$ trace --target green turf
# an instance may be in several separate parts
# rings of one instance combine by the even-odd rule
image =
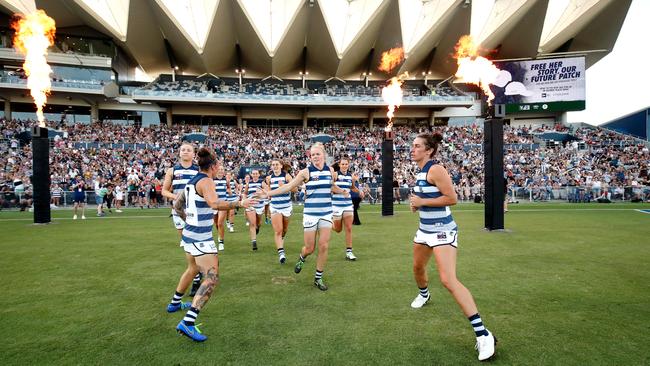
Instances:
[[[164,309],[184,268],[184,259],[167,210],[132,210],[98,219],[88,210],[88,220],[70,221],[71,211],[55,211],[52,225],[32,226],[30,213],[0,212],[1,323],[0,356],[3,365],[61,364],[106,365],[114,364],[323,365],[465,365],[477,362],[472,329],[453,300],[438,282],[433,262],[430,266],[432,300],[423,309],[413,310],[408,306],[417,292],[411,273],[411,241],[418,222],[416,215],[406,212],[406,206],[397,206],[394,218],[382,218],[378,206],[363,206],[361,226],[354,226],[356,262],[344,261],[343,235],[334,235],[324,278],[331,289],[324,294],[312,286],[315,258],[310,257],[301,274],[295,275],[292,268],[302,242],[300,216],[294,216],[287,239],[288,264],[278,265],[270,225],[261,228],[258,253],[251,252],[241,214],[237,218],[235,234],[226,234],[226,250],[221,256],[221,285],[198,318],[209,341],[199,345],[173,332],[182,314],[167,314]],[[460,229],[458,276],[473,293],[484,321],[500,340],[494,365],[649,365],[650,319],[650,215],[632,210],[650,205],[585,205],[555,204],[513,205],[505,220],[509,233],[484,233],[482,205],[466,204],[453,208]]]

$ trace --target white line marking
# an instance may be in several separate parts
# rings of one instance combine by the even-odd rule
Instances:
[[[511,209],[505,217],[520,212],[551,212],[574,211],[637,211],[650,214],[650,212],[644,212],[643,209],[623,208],[548,208],[544,209]],[[93,216],[85,218],[87,220],[99,220],[122,219],[141,219],[164,218],[169,218],[168,214],[164,215],[141,215],[111,216],[97,217]],[[29,217],[27,218],[8,218],[0,219],[0,222],[23,221],[33,221],[33,217]],[[464,212],[484,212],[484,209],[459,209],[457,210],[452,210],[452,214],[456,214]],[[375,211],[367,212],[362,210],[358,212],[363,215],[368,214],[381,214],[381,211]],[[72,220],[71,217],[64,218],[56,217],[51,220],[56,221]],[[411,210],[394,210],[394,213],[411,213]],[[294,215],[301,215],[303,214],[295,211]],[[78,219],[80,221],[84,220]]]

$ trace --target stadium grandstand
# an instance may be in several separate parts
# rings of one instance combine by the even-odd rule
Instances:
[[[476,24],[484,24],[475,37],[482,48],[493,50],[490,59],[513,60],[576,56],[584,57],[587,69],[611,51],[631,1],[569,1],[561,15],[550,14],[548,0],[496,1],[487,17],[472,16],[471,0],[442,1],[396,0],[319,1],[313,0],[262,1],[236,0],[184,2],[159,0],[123,1],[50,0],[24,1],[1,0],[0,5],[0,60],[2,64],[0,76],[5,118],[28,119],[33,111],[21,65],[23,58],[12,49],[11,17],[15,13],[26,13],[37,7],[46,11],[56,22],[56,40],[47,58],[53,69],[53,89],[45,112],[48,120],[88,123],[101,120],[149,125],[182,123],[257,126],[273,121],[288,126],[302,127],[337,124],[385,124],[386,118],[380,88],[389,77],[409,72],[404,85],[405,98],[396,116],[396,124],[419,122],[431,125],[471,123],[483,115],[478,90],[452,81],[456,66],[452,58],[456,41]],[[510,124],[551,124],[566,120],[566,110],[540,110],[535,113],[509,115]],[[382,53],[395,46],[403,47],[405,59],[389,74],[377,69]]]
[[[1,149],[9,158],[3,162],[3,208],[18,205],[29,188],[29,127],[33,124],[34,108],[26,92],[26,77],[12,43],[11,15],[34,6],[44,9],[57,21],[57,36],[48,58],[52,66],[52,94],[45,109],[54,149],[53,184],[67,192],[71,179],[80,174],[91,181],[103,176],[128,191],[160,186],[162,175],[183,136],[195,132],[206,133],[208,144],[214,144],[230,169],[236,172],[248,166],[266,166],[271,158],[287,159],[298,169],[305,167],[303,154],[316,132],[334,136],[328,147],[333,156],[350,155],[368,188],[370,201],[376,202],[381,183],[381,128],[386,120],[381,91],[389,74],[376,70],[382,50],[401,43],[407,57],[394,73],[410,72],[403,85],[404,100],[395,120],[397,127],[396,183],[405,198],[413,181],[414,168],[408,161],[408,143],[416,132],[436,127],[443,131],[451,149],[446,157],[462,200],[480,200],[482,189],[482,119],[484,112],[479,89],[451,82],[455,65],[448,60],[457,39],[470,31],[471,1],[296,1],[268,2],[268,9],[258,8],[250,1],[204,1],[201,8],[172,1],[110,1],[58,0],[23,2],[1,0],[2,21],[0,88],[4,102]],[[639,130],[637,119],[648,116],[645,110],[599,128],[566,124],[566,111],[541,111],[508,115],[505,138],[506,164],[510,199],[590,201],[609,191],[615,199],[648,199],[648,173],[647,131]],[[579,54],[585,57],[586,68],[595,63],[610,50],[617,37],[601,37],[590,31],[599,27],[616,36],[631,2],[594,1],[575,12],[573,0],[556,23],[545,22],[547,1],[496,2],[479,37],[482,47],[494,49],[494,59],[529,59]],[[132,174],[138,175],[137,184],[126,178]],[[337,15],[341,12],[349,15],[342,22]],[[137,81],[145,74],[151,77],[150,81]],[[139,150],[138,159],[127,152]]]

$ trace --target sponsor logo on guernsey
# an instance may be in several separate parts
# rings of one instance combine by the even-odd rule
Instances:
[[[437,233],[437,239],[440,240],[446,240],[447,238],[447,234],[444,232],[439,232],[441,233]]]

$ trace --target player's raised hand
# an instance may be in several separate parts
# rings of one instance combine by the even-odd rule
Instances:
[[[254,197],[252,198],[244,198],[244,199],[240,201],[240,206],[244,208],[248,208],[258,203],[258,200]]]
[[[268,189],[261,188],[257,190],[253,195],[256,199],[266,199],[270,197],[268,194]]]

